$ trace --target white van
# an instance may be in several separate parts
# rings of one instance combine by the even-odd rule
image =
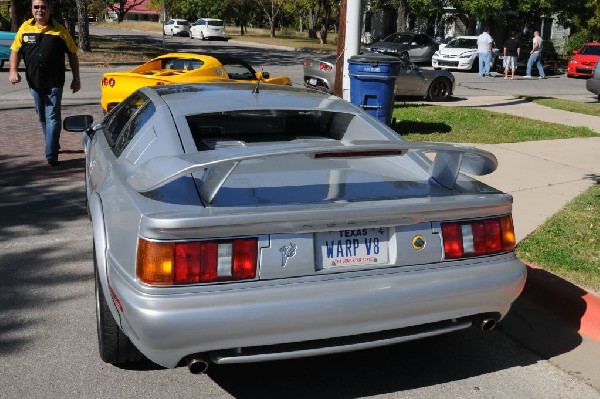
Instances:
[[[225,27],[223,21],[219,19],[207,18],[200,18],[193,24],[190,30],[190,38],[200,38],[201,40],[208,39],[215,39],[228,40],[228,39],[225,33]]]

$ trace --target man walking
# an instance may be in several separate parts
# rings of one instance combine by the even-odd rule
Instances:
[[[19,29],[11,47],[9,81],[13,84],[19,83],[22,79],[18,72],[18,64],[24,58],[26,79],[33,97],[35,107],[45,140],[45,154],[48,164],[58,166],[58,154],[62,120],[61,115],[61,105],[65,75],[65,54],[67,54],[73,77],[70,87],[74,93],[80,90],[79,60],[76,54],[77,47],[69,33],[64,26],[51,18],[51,0],[32,0],[32,18],[24,22]]]
[[[538,69],[540,79],[546,79],[546,78],[541,60],[542,44],[542,39],[539,35],[539,30],[534,32],[533,44],[529,59],[527,65],[526,75],[525,78],[531,78],[532,66],[535,64]]]
[[[493,40],[489,33],[490,30],[489,27],[485,27],[483,33],[478,36],[477,42],[478,48],[479,70],[479,76],[482,77],[491,76],[490,71],[492,58]]]

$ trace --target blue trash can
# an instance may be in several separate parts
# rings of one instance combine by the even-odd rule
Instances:
[[[374,116],[384,123],[390,126],[393,109],[395,82],[398,75],[401,61],[397,57],[376,53],[370,54],[362,54],[353,56],[348,59],[348,65],[350,80],[350,102],[362,108],[367,112]]]

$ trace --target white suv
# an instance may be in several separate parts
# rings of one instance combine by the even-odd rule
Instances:
[[[215,39],[228,40],[228,39],[225,33],[225,27],[223,21],[219,19],[207,18],[200,18],[191,26],[190,33],[190,38],[200,38],[201,40],[208,39]]]
[[[173,36],[176,35],[182,36],[189,35],[190,31],[190,24],[187,20],[181,19],[171,19],[165,22],[163,29],[164,29],[164,34]]]

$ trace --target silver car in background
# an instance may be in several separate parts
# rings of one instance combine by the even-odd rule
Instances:
[[[365,52],[378,52],[390,55],[394,55],[409,61],[417,63],[429,63],[433,54],[439,49],[439,43],[429,36],[423,33],[403,32],[397,32],[386,37],[382,41],[371,44],[365,50]]]
[[[586,87],[588,91],[596,95],[599,102],[600,102],[600,62],[597,62],[594,69],[593,74],[593,76],[586,81]]]
[[[395,83],[395,96],[400,97],[415,97],[435,101],[440,101],[449,100],[453,93],[455,86],[455,77],[450,71],[435,71],[419,68],[416,64],[399,58],[399,74]],[[330,93],[332,93],[335,80],[336,67],[335,63],[338,56],[328,56],[320,58],[308,58],[304,60],[303,65],[304,85],[307,87]]]
[[[310,90],[277,85],[236,83],[205,83],[144,87],[133,93],[91,128],[89,115],[65,118],[65,129],[83,132],[86,161],[86,190],[93,235],[97,328],[101,359],[114,364],[132,362],[143,355],[159,365],[170,368],[186,364],[193,373],[204,372],[209,365],[269,361],[352,351],[417,339],[464,329],[474,324],[487,331],[503,318],[524,286],[526,270],[513,251],[515,241],[511,216],[512,197],[469,177],[494,172],[497,158],[487,151],[455,145],[405,141],[378,120],[340,98]]]

